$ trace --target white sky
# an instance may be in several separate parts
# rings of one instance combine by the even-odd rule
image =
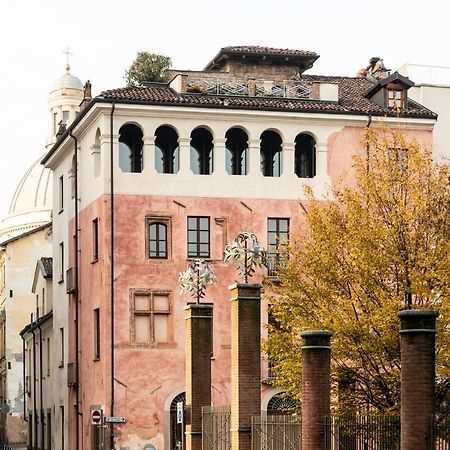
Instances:
[[[71,58],[71,73],[85,82],[88,78],[92,82],[94,96],[104,90],[124,86],[123,75],[139,50],[166,54],[172,58],[174,68],[201,69],[222,47],[230,45],[260,45],[316,51],[321,56],[309,73],[329,75],[355,75],[358,69],[367,65],[370,56],[381,56],[388,68],[396,69],[405,62],[450,66],[449,35],[448,21],[450,5],[446,0],[425,1],[411,0],[379,0],[375,2],[351,0],[318,0],[314,1],[288,0],[267,1],[237,0],[218,1],[196,0],[174,0],[170,1],[136,0],[117,2],[102,0],[76,0],[69,2],[50,0],[3,0],[0,7],[0,135],[0,218],[6,215],[15,189],[25,171],[44,150],[50,128],[47,107],[47,97],[53,81],[64,73],[65,57],[61,51],[68,45],[74,54]]]

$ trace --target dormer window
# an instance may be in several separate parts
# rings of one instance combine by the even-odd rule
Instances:
[[[408,104],[407,97],[407,90],[415,84],[412,81],[396,72],[386,78],[385,78],[378,81],[365,95],[366,98],[384,108],[393,111],[401,109],[406,109]]]

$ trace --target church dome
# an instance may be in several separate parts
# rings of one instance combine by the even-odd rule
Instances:
[[[40,164],[41,156],[27,171],[17,187],[11,202],[8,216],[1,221],[0,226],[0,243],[12,238],[20,235],[51,221],[52,201],[52,178],[51,170],[46,168]]]
[[[83,85],[82,81],[78,78],[69,73],[70,67],[67,63],[66,68],[66,73],[57,79],[54,83],[52,87],[51,92],[53,92],[62,89],[73,89],[83,91]]]

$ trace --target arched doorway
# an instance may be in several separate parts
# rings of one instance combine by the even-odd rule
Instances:
[[[185,392],[181,392],[181,393],[175,396],[171,403],[170,408],[170,450],[184,450],[185,447],[184,440],[185,427],[184,422],[181,424],[178,423],[177,418],[177,404],[182,401],[183,405],[183,410],[185,410],[186,398]],[[183,413],[183,418],[185,415]]]

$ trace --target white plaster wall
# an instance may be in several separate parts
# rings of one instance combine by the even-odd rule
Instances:
[[[68,328],[68,311],[69,299],[66,293],[65,272],[69,266],[69,244],[73,238],[69,236],[68,224],[71,214],[72,202],[70,183],[70,175],[72,159],[72,154],[67,154],[61,159],[60,163],[53,173],[53,196],[54,202],[53,209],[53,280],[52,284],[53,292],[53,352],[52,356],[53,366],[52,380],[55,411],[53,432],[55,448],[59,448],[61,440],[61,427],[60,406],[64,406],[66,423],[69,409],[67,394],[67,378],[68,342],[69,335]],[[64,242],[64,282],[59,282],[60,267],[59,246],[60,242]],[[59,189],[59,179],[62,174],[64,179],[64,208],[60,212],[59,201],[60,196]],[[60,331],[64,327],[64,348],[65,362],[64,367],[59,367],[60,356],[61,352]],[[65,448],[69,448],[67,440],[68,433],[65,429]]]

